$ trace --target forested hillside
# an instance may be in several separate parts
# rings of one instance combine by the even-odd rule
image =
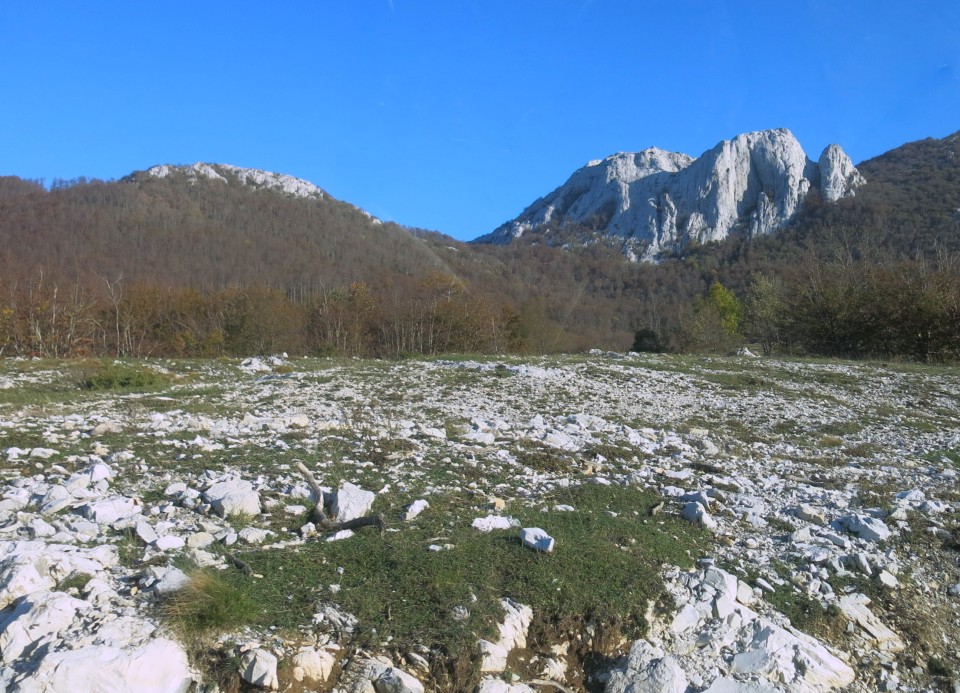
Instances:
[[[814,192],[790,227],[776,234],[751,239],[740,236],[692,248],[657,265],[631,263],[615,248],[603,243],[571,243],[562,249],[540,242],[504,246],[468,245],[439,234],[376,221],[354,206],[330,198],[306,199],[230,181],[134,176],[119,182],[85,181],[57,182],[49,189],[14,177],[0,178],[0,355],[45,355],[104,353],[139,355],[208,355],[282,351],[396,356],[453,351],[569,351],[590,348],[728,351],[748,341],[769,351],[947,360],[960,356],[960,164],[960,136],[911,143],[858,166],[869,182],[855,196],[825,206]],[[591,239],[590,228],[567,229],[565,240]]]

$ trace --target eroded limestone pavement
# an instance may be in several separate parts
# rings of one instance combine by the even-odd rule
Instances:
[[[182,588],[189,577],[171,562],[228,569],[231,548],[258,545],[281,551],[307,542],[352,539],[349,528],[328,537],[310,522],[297,532],[272,530],[264,517],[301,514],[318,499],[308,482],[287,463],[268,470],[243,465],[246,450],[302,453],[320,479],[333,463],[355,469],[354,483],[322,489],[339,522],[366,515],[377,495],[413,490],[424,497],[408,507],[403,522],[430,510],[430,496],[461,488],[456,469],[494,470],[465,486],[493,500],[493,512],[463,519],[480,531],[517,531],[533,551],[571,551],[537,527],[519,527],[500,511],[504,499],[530,501],[556,487],[584,483],[643,486],[664,496],[664,508],[710,530],[717,541],[692,571],[663,566],[673,605],[667,613],[651,611],[646,639],[621,643],[621,658],[584,673],[563,643],[534,654],[540,677],[508,675],[510,652],[525,649],[533,611],[503,595],[499,640],[477,643],[482,693],[571,690],[573,681],[608,692],[960,690],[960,572],[957,548],[960,375],[954,370],[748,359],[693,359],[595,353],[589,356],[512,362],[325,362],[270,359],[177,366],[194,370],[161,395],[111,394],[59,406],[14,399],[0,407],[0,434],[44,443],[0,449],[4,467],[0,520],[0,688],[11,691],[177,691],[213,689],[190,662],[185,649],[156,619],[156,599]],[[317,603],[305,636],[296,642],[251,629],[221,636],[220,647],[249,687],[376,692],[433,690],[427,649],[400,658],[350,648],[351,633],[361,624],[330,599]],[[519,441],[575,454],[600,443],[632,449],[632,462],[616,465],[596,453],[574,472],[550,473],[524,467],[513,454]],[[356,436],[409,443],[377,469],[385,482],[372,491],[369,462],[359,454],[325,460],[324,445]],[[0,388],[10,394],[70,377],[50,364],[11,361],[2,368]],[[822,641],[797,629],[773,605],[798,602],[829,607],[836,631]],[[439,460],[453,475],[430,477],[432,460]],[[167,372],[175,366],[158,362],[149,366]],[[238,527],[235,515],[254,518]],[[438,543],[428,550],[457,550]]]

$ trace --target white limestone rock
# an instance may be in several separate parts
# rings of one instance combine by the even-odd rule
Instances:
[[[481,656],[481,673],[500,673],[506,669],[508,656],[512,650],[525,648],[527,631],[533,618],[533,613],[531,608],[504,598],[500,603],[505,612],[504,620],[498,625],[499,639],[494,643],[484,640],[478,641],[478,646]]]
[[[879,619],[868,607],[870,599],[864,595],[859,593],[841,596],[838,606],[846,618],[857,625],[868,638],[876,649],[891,652],[898,652],[903,650],[906,646],[902,639]]]
[[[47,543],[41,540],[31,541],[13,541],[0,543],[0,609],[4,608],[20,597],[42,590],[51,590],[61,581],[73,574],[97,575],[107,568],[117,565],[116,547],[103,545],[89,549]]]
[[[480,681],[474,693],[535,693],[535,689],[523,683],[508,683],[502,679],[498,678],[486,677]]]
[[[336,664],[336,657],[330,652],[323,649],[306,649],[297,653],[291,660],[295,679],[299,682],[305,679],[320,683],[327,682]]]
[[[403,516],[403,521],[411,521],[419,515],[426,509],[429,507],[429,503],[423,499],[419,499],[410,504],[405,510]]]
[[[210,504],[214,512],[221,517],[226,517],[238,515],[245,516],[254,516],[261,513],[261,505],[259,495],[250,482],[236,479],[219,482],[210,487],[203,495],[204,500]]]
[[[520,531],[520,539],[524,546],[539,552],[549,553],[553,551],[555,540],[541,528],[525,528]]]
[[[835,522],[837,528],[846,530],[868,541],[873,542],[882,541],[888,539],[891,535],[891,529],[881,520],[859,513],[842,517]]]
[[[376,497],[375,493],[363,489],[349,482],[346,482],[335,492],[331,506],[331,512],[338,522],[346,522],[364,516],[369,512]]]
[[[152,526],[142,519],[135,526],[135,532],[142,542],[149,545],[158,539],[158,535]]]
[[[142,506],[134,499],[119,495],[94,501],[83,506],[80,511],[83,516],[99,524],[112,524],[122,520],[134,519],[141,514]]]
[[[258,687],[276,690],[279,686],[277,672],[278,660],[273,654],[262,649],[255,649],[245,653],[241,659],[240,675],[243,680]]]
[[[643,640],[634,641],[623,667],[612,671],[605,687],[605,693],[686,693],[689,683],[686,675],[674,656],[667,655],[660,649]]]
[[[866,184],[866,180],[854,166],[851,160],[838,144],[830,144],[824,149],[819,160],[821,193],[824,201],[828,203],[832,203],[844,197],[853,196],[857,188]]]
[[[10,664],[20,657],[26,649],[45,636],[57,634],[66,629],[74,619],[78,611],[87,609],[89,605],[86,601],[80,600],[61,592],[39,591],[30,594],[18,603],[13,610],[0,618],[0,661]]]
[[[10,687],[10,693],[58,693],[62,691],[109,691],[119,693],[185,693],[193,684],[195,676],[189,665],[186,653],[179,644],[164,638],[156,638],[139,647],[125,648],[113,646],[91,645],[76,649],[53,652],[44,657],[33,671]]]
[[[491,515],[481,518],[475,518],[472,523],[472,527],[482,532],[489,532],[495,530],[508,529],[519,525],[518,521],[511,517],[495,515]]]
[[[184,538],[176,535],[165,535],[160,537],[159,537],[153,542],[153,546],[160,551],[165,551],[181,549],[185,546],[185,542]]]
[[[424,693],[424,686],[418,679],[406,672],[396,667],[390,667],[383,672],[378,678],[374,680],[374,687],[377,693]]]
[[[699,502],[692,501],[685,504],[681,512],[683,518],[694,524],[701,526],[709,530],[713,530],[717,529],[717,523],[716,519],[712,517],[705,507]]]
[[[236,181],[241,184],[257,188],[265,188],[293,197],[321,199],[325,197],[324,191],[310,182],[288,175],[256,169],[244,168],[226,164],[196,162],[191,165],[176,165],[164,164],[155,166],[140,174],[133,174],[159,178],[164,178],[174,174],[186,176],[188,180],[206,179],[225,183]]]
[[[737,230],[753,235],[765,235],[784,227],[799,210],[810,189],[820,186],[826,199],[833,202],[865,182],[838,146],[827,147],[818,164],[810,160],[789,130],[777,129],[743,134],[720,143],[697,159],[653,148],[636,153],[618,153],[579,169],[560,187],[533,203],[516,218],[477,241],[504,244],[547,224],[599,224],[600,231],[621,244],[628,256],[651,261],[663,254],[683,249],[690,242],[704,243],[721,240]]]

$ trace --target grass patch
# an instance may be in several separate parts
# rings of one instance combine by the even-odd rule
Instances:
[[[109,362],[100,364],[85,374],[84,378],[80,382],[80,387],[85,390],[98,391],[133,390],[137,391],[161,388],[170,382],[168,377],[152,369],[142,366],[135,366],[114,362]]]
[[[82,590],[92,578],[90,574],[79,572],[74,572],[58,584],[56,589],[63,592],[67,592],[72,589]]]
[[[555,448],[529,443],[515,449],[515,458],[519,464],[539,472],[554,473],[569,472],[573,463],[573,458]]]
[[[853,421],[835,421],[820,426],[819,431],[821,434],[829,436],[836,436],[853,435],[858,433],[862,430],[862,426],[858,423]]]
[[[587,485],[555,493],[543,501],[547,504],[565,503],[575,506],[576,512],[542,513],[537,507],[518,508],[513,513],[524,526],[540,526],[558,541],[553,554],[537,554],[520,545],[515,529],[482,534],[468,525],[480,512],[462,507],[467,497],[431,498],[431,509],[399,533],[360,532],[349,540],[331,543],[317,542],[292,551],[253,551],[242,556],[263,579],[254,581],[235,571],[224,576],[243,594],[258,604],[252,623],[292,629],[308,621],[318,600],[333,601],[360,619],[360,644],[372,646],[390,637],[397,646],[423,644],[462,654],[472,648],[478,633],[490,635],[502,615],[499,600],[508,597],[531,606],[539,618],[555,622],[572,618],[618,628],[634,636],[644,632],[647,604],[663,596],[660,570],[664,563],[688,566],[707,541],[706,535],[678,518],[650,519],[645,514],[661,500],[656,495],[630,488]],[[461,621],[452,616],[454,606],[467,607],[471,616]],[[426,548],[433,543],[455,545],[450,551],[431,552]],[[325,586],[338,583],[340,591],[332,595]]]
[[[177,632],[189,638],[213,632],[222,632],[248,624],[256,618],[258,608],[255,596],[232,584],[215,572],[208,570],[197,570],[190,575],[189,582],[181,589],[173,593],[161,603],[160,609],[163,618]]]
[[[805,594],[793,590],[786,586],[782,586],[772,593],[763,593],[764,599],[778,611],[788,617],[792,625],[799,630],[833,642],[843,642],[846,622],[839,608],[835,605],[823,606],[817,601]]]

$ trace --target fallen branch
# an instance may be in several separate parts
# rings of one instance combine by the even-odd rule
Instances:
[[[386,529],[386,526],[381,514],[357,518],[341,523],[332,523],[322,528],[327,531],[338,531],[348,529],[354,529],[367,526],[376,526],[382,537]]]
[[[324,504],[324,493],[312,473],[301,461],[296,461],[297,468],[304,477],[316,497],[317,501],[312,513],[312,517],[316,524],[323,526],[329,525],[330,521],[324,512],[323,508]]]
[[[317,502],[311,514],[314,521],[319,531],[332,532],[369,526],[377,527],[382,537],[386,528],[385,522],[380,514],[372,516],[358,518],[344,522],[336,522],[334,518],[329,517],[323,512],[324,495],[320,486],[311,472],[301,461],[297,461],[296,466],[305,479],[317,498]]]
[[[537,679],[529,681],[530,684],[540,686],[546,686],[555,688],[563,693],[574,693],[571,689],[555,681],[547,679]]]
[[[251,576],[255,573],[254,572],[250,565],[241,560],[228,551],[225,556],[230,563],[246,575]]]

